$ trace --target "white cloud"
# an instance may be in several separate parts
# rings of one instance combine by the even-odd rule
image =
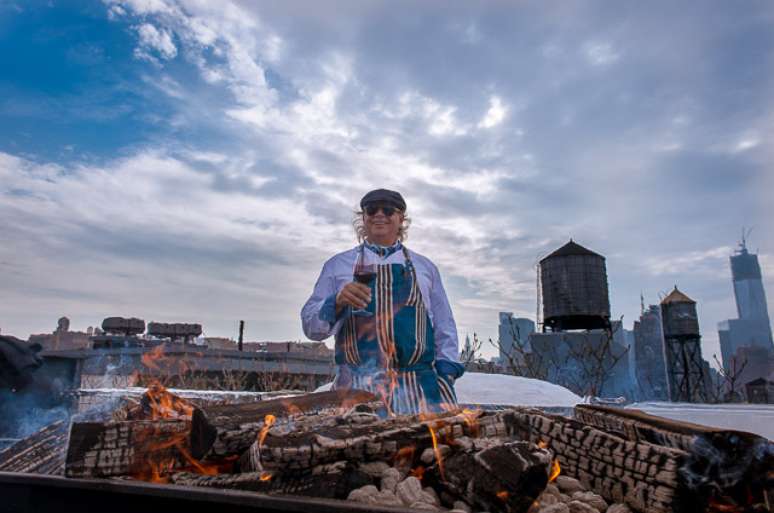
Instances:
[[[595,66],[605,66],[616,63],[619,59],[620,55],[616,50],[611,43],[603,42],[589,42],[583,45],[582,50],[585,57],[589,63]]]
[[[488,129],[498,125],[503,121],[507,113],[507,109],[500,98],[496,96],[491,96],[489,103],[489,109],[478,125],[478,127]]]
[[[733,153],[737,153],[746,151],[756,147],[760,145],[761,141],[757,134],[753,133],[747,133],[739,139],[733,147],[732,150]]]
[[[153,24],[145,23],[137,27],[139,39],[139,45],[134,54],[140,59],[155,60],[156,54],[165,60],[173,59],[177,54],[177,49],[172,40],[170,33],[162,29],[157,29]]]
[[[138,61],[149,91],[170,113],[140,112],[169,133],[119,152],[127,157],[96,165],[45,165],[0,154],[0,217],[18,232],[0,231],[0,261],[28,271],[23,280],[0,282],[0,295],[38,304],[51,319],[74,308],[95,323],[106,305],[199,320],[216,333],[228,334],[235,318],[254,319],[264,338],[299,338],[297,313],[325,257],[354,243],[347,217],[364,190],[382,185],[405,192],[414,220],[408,245],[438,261],[461,328],[487,337],[495,331],[497,309],[533,314],[535,298],[534,260],[571,236],[610,257],[613,310],[636,315],[640,287],[668,288],[676,278],[696,281],[699,301],[714,293],[718,270],[727,267],[724,227],[743,215],[766,220],[747,199],[751,188],[760,196],[761,212],[772,207],[758,176],[719,189],[708,154],[743,163],[761,157],[769,131],[740,115],[733,127],[719,122],[714,104],[727,105],[723,83],[738,75],[714,76],[700,64],[702,38],[691,31],[707,28],[689,17],[669,32],[668,42],[652,40],[654,22],[642,8],[643,25],[627,24],[608,39],[597,39],[599,13],[590,7],[531,9],[533,16],[513,16],[521,7],[501,3],[440,14],[417,5],[416,21],[442,15],[441,23],[419,26],[386,15],[388,4],[371,3],[340,12],[325,5],[279,3],[134,1],[108,3],[108,16],[138,27],[136,48],[153,61],[174,58],[201,75],[202,83]],[[64,301],[40,291],[47,286],[91,296]],[[3,318],[20,319],[26,309],[5,306]],[[722,203],[744,206],[733,212],[712,207],[721,193]],[[710,322],[733,315],[719,307]],[[507,15],[516,25],[492,22]],[[453,49],[454,61],[438,59]],[[557,27],[544,35],[535,26]],[[707,141],[724,143],[707,151]]]
[[[732,248],[729,246],[722,246],[700,251],[694,251],[679,255],[673,256],[668,256],[650,257],[645,260],[645,265],[649,273],[654,276],[664,276],[669,275],[676,276],[699,272],[711,274],[715,274],[720,270],[728,265],[728,258],[732,253]]]

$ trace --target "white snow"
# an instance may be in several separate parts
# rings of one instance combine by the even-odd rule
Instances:
[[[774,440],[774,405],[754,404],[704,404],[657,402],[643,402],[628,405],[627,408],[639,409],[651,414],[675,420],[685,421],[708,426],[750,432]]]
[[[523,406],[570,407],[582,402],[581,398],[566,388],[545,381],[509,375],[467,372],[454,384],[459,403],[474,404],[490,404]],[[315,391],[322,391],[330,389],[331,384],[327,384],[320,387]]]

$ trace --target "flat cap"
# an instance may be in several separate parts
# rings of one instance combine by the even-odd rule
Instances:
[[[365,207],[367,204],[379,202],[380,203],[385,203],[405,212],[406,208],[406,203],[401,194],[397,192],[385,189],[377,189],[369,192],[361,199],[360,204],[361,209]]]

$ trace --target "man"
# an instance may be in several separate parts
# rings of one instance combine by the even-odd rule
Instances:
[[[324,265],[313,292],[301,311],[304,334],[312,340],[322,340],[335,335],[335,359],[338,366],[333,388],[355,388],[370,391],[382,397],[390,411],[399,415],[441,411],[457,405],[453,382],[465,372],[458,359],[459,353],[456,326],[437,267],[429,259],[406,248],[402,243],[406,237],[409,221],[406,215],[406,202],[398,192],[378,188],[366,194],[360,202],[360,209],[353,223],[360,245],[330,258]],[[363,264],[375,266],[375,278],[368,284],[352,281],[357,260]]]

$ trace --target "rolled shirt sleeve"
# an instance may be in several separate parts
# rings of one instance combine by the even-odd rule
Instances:
[[[456,324],[453,315],[439,272],[436,266],[432,264],[431,269],[432,282],[429,288],[430,302],[435,338],[435,345],[436,367],[438,372],[456,379],[464,373],[464,367],[459,361],[459,347]]]

